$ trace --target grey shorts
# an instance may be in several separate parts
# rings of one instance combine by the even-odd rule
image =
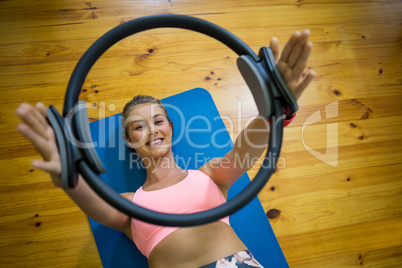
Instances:
[[[199,268],[225,268],[223,267],[232,268],[259,268],[263,267],[254,257],[250,252],[249,250],[244,250],[227,257],[221,259],[201,267]]]

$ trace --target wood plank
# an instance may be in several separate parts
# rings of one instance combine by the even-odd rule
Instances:
[[[357,23],[340,25],[329,25],[324,28],[316,26],[309,27],[311,32],[311,39],[314,43],[314,53],[319,54],[325,53],[332,60],[340,60],[346,58],[364,58],[369,57],[398,56],[397,52],[402,41],[398,37],[400,22],[394,21],[390,23],[375,22],[368,27],[366,23]],[[147,54],[149,49],[179,53],[184,50],[195,51],[200,51],[208,49],[221,49],[222,45],[211,38],[184,30],[175,30],[174,32],[153,30],[148,32],[140,33],[126,38],[116,44],[102,57]],[[42,62],[72,60],[78,60],[90,46],[98,38],[77,40],[75,39],[65,40],[61,45],[59,41],[35,42],[2,45],[2,53],[0,53],[0,65],[14,65],[38,63]],[[258,28],[249,33],[244,41],[257,52],[260,46],[268,45],[269,38],[276,36],[283,47],[288,38],[289,34],[296,30],[294,26],[280,27],[279,31],[276,25],[262,29]],[[379,27],[383,28],[380,33],[373,30]],[[339,40],[342,35],[346,35],[347,39]],[[176,48],[180,44],[181,49]]]
[[[381,117],[364,120],[352,119],[346,121],[335,123],[331,120],[320,122],[321,124],[311,125],[302,130],[302,124],[296,125],[291,128],[285,130],[283,155],[291,153],[306,151],[310,147],[316,150],[325,152],[325,148],[331,148],[338,145],[340,149],[346,149],[355,147],[367,147],[367,150],[382,150],[374,146],[378,144],[388,143],[392,144],[393,140],[395,148],[400,148],[401,145],[396,142],[402,137],[402,130],[398,121],[402,115],[397,116],[389,116],[385,118]],[[338,131],[338,141],[335,137],[327,141],[327,129],[337,123]],[[368,144],[373,145],[372,148],[368,148]],[[325,125],[330,123],[330,126]]]
[[[380,165],[373,166],[356,169],[357,168],[348,168],[332,170],[328,170],[320,174],[313,174],[310,176],[304,176],[296,172],[293,173],[292,176],[282,176],[278,173],[274,174],[264,189],[266,194],[260,196],[261,202],[267,205],[266,210],[271,206],[271,202],[275,202],[280,201],[281,198],[290,198],[295,195],[312,193],[332,189],[336,191],[352,191],[355,189],[361,189],[365,187],[373,188],[382,184],[390,185],[399,183],[399,176],[398,172],[402,166],[401,162],[396,164],[392,164],[384,166]],[[272,221],[273,224],[281,224],[274,221]]]
[[[293,265],[292,267],[345,267],[355,267],[358,265],[366,267],[379,267],[377,268],[386,267],[399,267],[402,262],[402,254],[399,253],[402,252],[402,247],[399,246],[395,247],[391,247],[383,249],[374,250],[366,251],[357,251],[346,254],[341,257],[338,256],[331,258],[321,260],[317,260],[307,263]]]
[[[232,52],[225,49],[215,51],[208,53],[191,51],[173,55],[170,53],[158,53],[149,55],[145,54],[120,57],[113,57],[101,58],[93,67],[88,75],[88,79],[113,78],[132,76],[142,76],[146,78],[150,76],[163,76],[174,71],[178,80],[180,75],[185,76],[185,71],[203,71],[213,69],[225,69],[227,68],[236,69],[235,61],[238,57]],[[6,73],[1,74],[0,77],[4,82],[2,87],[20,87],[30,85],[39,85],[53,83],[67,83],[72,72],[76,64],[76,61],[62,61],[60,62],[46,62],[21,66],[9,66]],[[338,77],[346,78],[353,77],[371,77],[374,75],[381,79],[381,76],[397,74],[401,66],[395,64],[395,58],[389,57],[381,59],[381,67],[377,58],[371,58],[357,61],[353,60],[333,61],[328,60],[322,61],[314,61],[314,55],[312,60],[308,67],[316,71],[319,77],[331,78]],[[400,84],[400,78],[395,81]],[[381,68],[382,73],[378,72]]]
[[[277,199],[269,201],[261,200],[265,210],[269,213],[274,213],[273,209],[279,216],[270,220],[271,224],[275,227],[275,233],[279,236],[289,236],[308,232],[312,230],[319,231],[323,229],[336,228],[340,228],[347,225],[356,224],[361,224],[372,221],[373,218],[380,219],[387,219],[402,215],[399,204],[402,202],[401,193],[401,182],[396,181],[388,183],[383,183],[379,184],[377,179],[372,185],[350,189],[327,188],[324,186],[335,184],[326,179],[317,179],[318,186],[309,188],[321,188],[309,191],[291,190],[290,194],[286,194]],[[347,179],[342,178],[342,180],[337,180],[338,184],[347,184]],[[308,187],[298,184],[293,187],[299,186],[299,189],[305,189]],[[286,179],[287,183],[290,184],[290,179]],[[358,177],[353,179],[361,180]],[[285,187],[282,191],[289,187]]]
[[[209,16],[207,12],[188,12],[181,10],[186,14],[207,19],[236,33],[235,29],[254,28],[265,28],[274,25],[278,27],[289,25],[290,21],[282,16],[283,12],[287,13],[292,19],[292,24],[304,27],[314,25],[323,21],[327,24],[338,24],[340,19],[345,23],[363,22],[368,19],[369,11],[375,9],[384,11],[377,19],[381,21],[400,20],[397,8],[398,3],[390,3],[386,6],[382,6],[382,3],[372,3],[363,5],[359,3],[343,4],[317,4],[303,3],[303,5],[294,4],[281,6],[268,6],[263,2],[256,6],[249,8],[248,12],[253,13],[254,23],[251,27],[249,17],[238,4],[214,4],[215,12]],[[72,8],[65,6],[61,10],[54,9],[53,18],[46,22],[46,18],[49,14],[48,10],[41,12],[46,12],[46,16],[37,15],[33,17],[27,16],[30,20],[30,26],[26,27],[26,21],[19,21],[7,22],[7,27],[0,26],[0,31],[4,32],[4,38],[0,40],[0,44],[15,43],[10,37],[13,30],[18,30],[22,42],[39,42],[54,40],[61,41],[66,39],[63,31],[74,31],[76,39],[97,38],[107,30],[120,24],[124,18],[130,18],[153,14],[161,14],[170,12],[170,8],[167,2],[163,6],[155,7],[151,10],[147,9],[142,9],[137,5],[130,4],[126,7],[116,4],[111,7],[108,1],[104,9],[100,6],[95,10],[82,10],[78,7]],[[77,9],[70,15],[64,15],[64,9]],[[56,33],[49,39],[49,32]],[[88,6],[81,4],[83,9],[89,8]]]
[[[47,241],[29,241],[23,244],[9,245],[5,247],[0,247],[0,264],[5,267],[101,267],[102,265],[96,245],[92,233],[75,237],[69,237]]]
[[[399,163],[401,158],[401,152],[400,147],[395,147],[395,141],[386,142],[370,145],[366,145],[364,144],[340,147],[338,154],[338,164],[335,168],[361,168],[373,165],[386,165]],[[289,157],[283,154],[282,157],[287,160],[287,164],[286,168],[280,169],[278,173],[282,173],[282,176],[290,176],[297,168],[299,175],[308,176],[313,172],[313,174],[319,174],[330,167],[328,164],[321,160],[316,158],[306,150],[298,152],[293,152]],[[310,164],[306,165],[306,160]],[[336,154],[335,149],[333,154]],[[310,168],[314,167],[312,171]],[[313,148],[316,150],[319,148]]]
[[[88,3],[83,3],[78,1],[60,2],[56,2],[46,5],[26,5],[24,9],[18,4],[13,7],[4,6],[4,10],[3,22],[14,22],[15,20],[22,23],[35,21],[39,22],[46,21],[60,20],[97,19],[114,18],[119,16],[126,17],[133,17],[133,14],[156,14],[169,12],[174,13],[176,9],[180,9],[183,13],[191,15],[211,15],[220,18],[228,23],[235,21],[238,17],[237,23],[250,22],[243,18],[247,15],[242,11],[246,5],[249,12],[255,13],[259,23],[266,23],[269,21],[258,14],[263,13],[268,15],[267,17],[275,22],[290,23],[281,16],[281,12],[293,12],[298,14],[293,20],[312,21],[316,23],[318,22],[312,18],[303,18],[303,13],[308,11],[311,15],[321,19],[327,23],[337,23],[336,19],[341,17],[343,21],[358,21],[367,19],[367,13],[379,6],[385,1],[374,2],[370,1],[334,1],[330,3],[323,3],[320,1],[304,1],[300,3],[292,1],[271,1],[269,5],[263,1],[250,1],[245,5],[234,1],[230,1],[200,4],[195,13],[194,7],[183,1],[179,1],[174,3],[164,2],[155,2],[149,3],[145,2],[140,5],[136,3],[125,1],[120,3],[105,1],[98,1],[94,4]],[[388,19],[399,18],[397,10],[393,7],[398,7],[398,2],[388,1],[387,6],[381,6],[381,11],[388,14],[388,17],[378,17],[384,20]],[[238,12],[244,15],[239,17],[233,16],[233,18],[228,20],[221,15],[233,14]],[[244,26],[251,26],[248,23]],[[32,10],[36,10],[35,14]],[[213,9],[213,13],[209,12]],[[96,16],[93,16],[94,11]]]
[[[308,267],[314,261],[329,260],[337,258],[341,261],[344,255],[349,255],[350,252],[374,252],[382,248],[399,247],[402,236],[402,230],[400,227],[401,218],[392,218],[394,219],[378,220],[356,225],[351,225],[334,229],[329,229],[324,231],[307,233],[296,236],[278,237],[278,239],[289,263],[305,267]],[[399,259],[400,255],[399,253],[396,259]],[[370,261],[366,265],[370,267]],[[314,252],[314,256],[310,253]],[[360,261],[356,264],[360,265]]]
[[[7,158],[0,161],[0,192],[3,187],[25,185],[30,183],[34,184],[37,183],[48,182],[50,181],[49,177],[43,175],[46,174],[32,168],[30,164],[37,156],[33,157],[28,157],[12,158],[14,159]]]
[[[42,173],[41,179],[47,179],[47,182],[37,183],[31,183],[23,185],[11,186],[4,186],[0,187],[0,191],[1,195],[0,199],[2,202],[0,206],[1,215],[6,216],[10,216],[18,214],[29,213],[34,215],[44,210],[70,208],[75,208],[76,206],[61,189],[54,187],[48,175],[41,171],[35,170],[34,172]]]
[[[0,216],[0,233],[2,238],[0,242],[0,247],[7,247],[10,245],[16,245],[28,243],[32,241],[35,242],[63,239],[67,237],[75,238],[87,235],[91,232],[88,221],[88,219],[82,211],[77,206],[67,208],[63,208],[51,210],[45,210],[4,216]]]
[[[201,52],[191,53],[184,53],[174,56],[167,54],[157,56],[155,60],[153,56],[142,55],[121,57],[105,58],[100,59],[92,68],[88,78],[113,78],[142,75],[155,77],[166,73],[175,72],[177,79],[179,73],[187,70],[194,71],[208,70],[212,68],[234,68],[226,57],[235,55],[229,51],[225,50],[225,52],[222,56],[222,51],[216,51],[206,54]],[[65,61],[55,63],[53,62],[23,66],[12,66],[8,67],[8,75],[2,87],[10,86],[35,85],[53,83],[67,83],[76,63],[75,61]],[[188,56],[198,56],[198,60]],[[4,75],[0,75],[0,77],[3,81]]]

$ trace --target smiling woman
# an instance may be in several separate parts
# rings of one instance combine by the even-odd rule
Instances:
[[[151,96],[143,95],[137,95],[125,105],[122,114],[123,137],[132,151],[138,153],[136,149],[142,145],[140,144],[145,144],[150,147],[167,145],[171,143],[171,138],[174,133],[172,120],[169,117],[166,108],[162,105],[161,101]],[[164,134],[167,126],[171,132],[170,143],[162,143],[166,137],[160,136],[153,136],[148,137],[143,133],[150,128],[153,130],[163,130]],[[143,157],[146,156],[139,154]]]

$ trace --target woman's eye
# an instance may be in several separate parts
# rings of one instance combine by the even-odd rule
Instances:
[[[156,121],[156,125],[157,124],[163,123],[163,120],[160,120]]]
[[[135,130],[139,130],[142,129],[143,126],[142,125],[138,125],[139,126],[135,127]]]

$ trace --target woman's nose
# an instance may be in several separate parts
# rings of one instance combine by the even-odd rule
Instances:
[[[149,132],[149,136],[158,134],[158,132],[157,125],[156,127],[153,123],[151,126],[150,124]]]

